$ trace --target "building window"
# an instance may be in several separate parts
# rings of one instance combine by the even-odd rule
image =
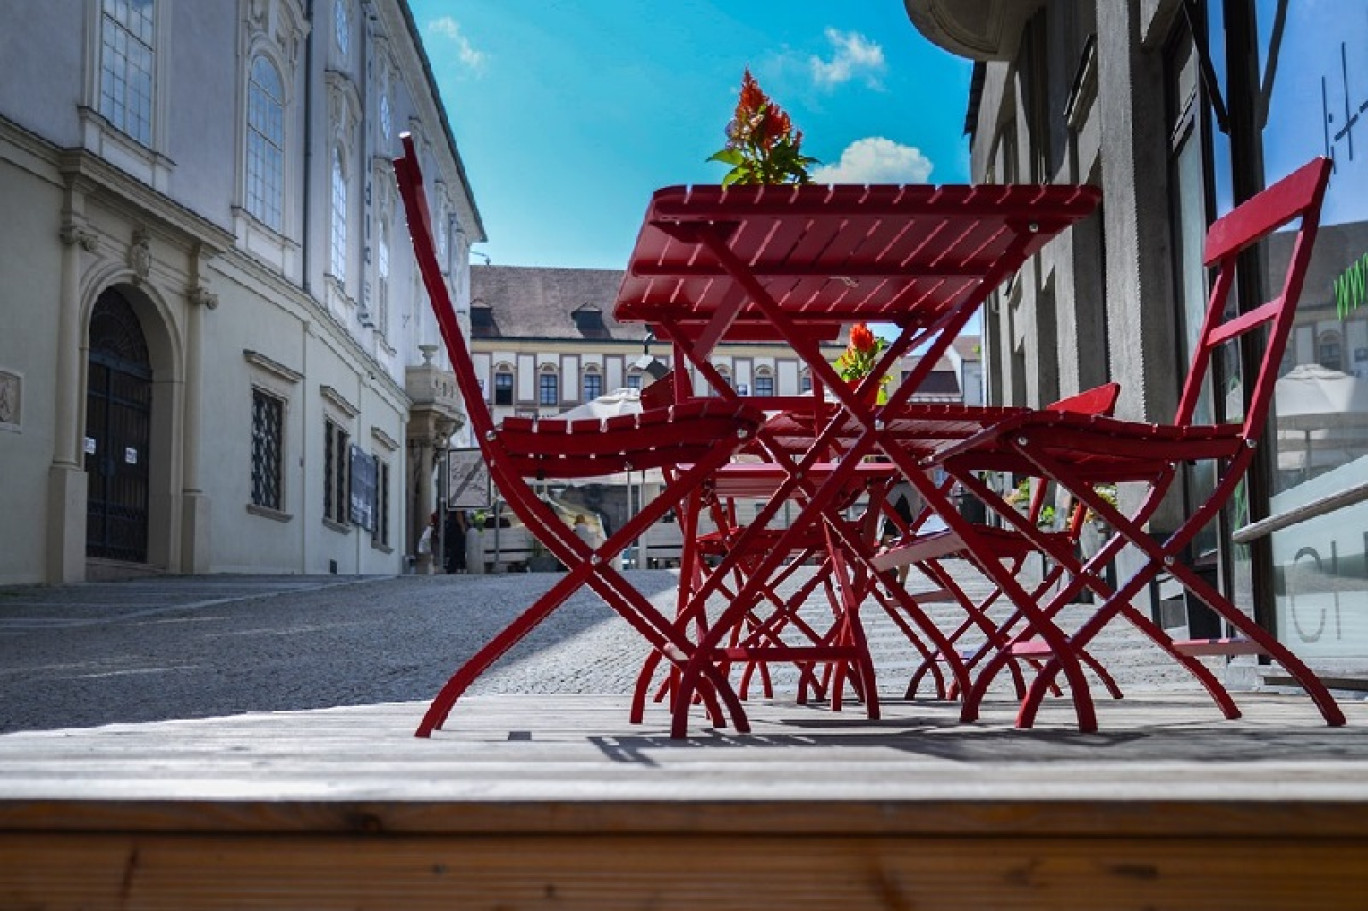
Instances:
[[[760,373],[755,376],[754,383],[755,388],[754,393],[756,397],[772,397],[774,394],[774,381],[773,377],[767,374]]]
[[[432,221],[434,231],[437,256],[440,268],[443,273],[449,273],[448,246],[448,223],[444,202],[439,198],[437,208],[437,217]]]
[[[603,318],[603,314],[600,309],[586,303],[572,312],[572,317],[578,330],[583,337],[596,339],[609,338],[610,334]]]
[[[348,230],[347,215],[348,191],[341,147],[334,149],[332,172],[331,253],[331,272],[340,284],[345,285],[346,279]]]
[[[252,434],[251,501],[253,505],[278,511],[282,510],[283,419],[284,404],[281,399],[258,389],[253,389],[252,408]]]
[[[348,457],[349,435],[338,425],[330,419],[325,419],[324,472],[324,518],[340,524],[347,522],[349,499],[348,470]]]
[[[494,406],[512,406],[514,402],[514,377],[511,370],[501,369],[495,372],[494,383]]]
[[[390,496],[390,467],[388,463],[377,457],[377,481],[374,528],[372,538],[374,544],[388,546],[390,542],[390,523],[389,518]]]
[[[549,370],[539,374],[539,404],[543,406],[555,406],[560,404],[558,374]]]
[[[472,304],[470,312],[472,336],[478,338],[492,338],[500,335],[494,316],[492,308],[486,305]]]
[[[1341,334],[1332,330],[1319,334],[1317,341],[1317,362],[1322,366],[1330,370],[1344,371],[1343,350]]]
[[[389,320],[389,231],[388,220],[382,217],[378,228],[377,259],[376,328],[381,337],[387,337]]]
[[[338,50],[345,57],[349,52],[350,29],[348,4],[346,0],[335,0],[335,36]]]
[[[602,375],[595,371],[584,373],[583,380],[583,397],[585,401],[591,401],[599,397],[603,394],[603,380]]]
[[[379,103],[379,107],[380,125],[383,139],[390,140],[392,130],[391,119],[391,113],[388,92],[382,92]]]
[[[628,374],[626,378],[627,384],[627,388],[635,390],[640,390],[642,387],[642,374],[639,372],[633,372]]]
[[[151,146],[152,97],[153,93],[155,8],[154,0],[104,0],[101,24],[101,57],[100,112],[110,124],[145,146]]]
[[[729,388],[734,387],[733,380],[731,376],[729,368],[721,365],[714,365],[722,381]],[[708,394],[711,397],[717,397],[721,395],[721,391],[710,384]]]
[[[284,169],[284,86],[274,65],[264,57],[257,57],[253,63],[249,80],[246,179],[246,207],[253,216],[272,229],[280,230],[282,222],[283,177]]]

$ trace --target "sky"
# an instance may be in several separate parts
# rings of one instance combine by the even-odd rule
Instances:
[[[968,180],[968,143],[962,133],[972,65],[929,44],[911,24],[901,0],[786,0],[410,0],[489,240],[474,247],[476,264],[623,269],[652,191],[666,185],[720,182],[727,167],[705,159],[721,148],[746,67],[804,133],[803,152],[823,162],[812,174],[818,182],[960,183]]]

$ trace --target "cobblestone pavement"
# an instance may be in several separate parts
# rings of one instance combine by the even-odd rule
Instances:
[[[508,575],[364,577],[238,576],[160,577],[121,582],[0,588],[0,732],[227,715],[251,711],[291,710],[430,699],[455,668],[560,577],[551,573]],[[592,593],[580,592],[499,662],[471,692],[629,693],[644,652],[639,637]],[[1192,689],[1189,678],[1119,624],[1093,650],[1128,689]],[[916,660],[903,635],[872,602],[863,611],[883,695],[899,698]],[[626,575],[667,614],[672,613],[677,572],[641,570]],[[947,605],[933,610],[943,628],[958,622],[960,613]],[[777,669],[779,694],[791,695],[793,674]]]

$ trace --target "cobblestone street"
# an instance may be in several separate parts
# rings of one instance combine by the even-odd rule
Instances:
[[[551,574],[371,577],[229,576],[171,577],[56,587],[0,588],[0,683],[6,696],[0,711],[0,731],[44,729],[430,699],[454,668],[559,577]],[[471,691],[481,693],[627,694],[644,653],[639,637],[592,593],[580,592],[491,670]],[[1190,681],[1119,624],[1093,650],[1127,690],[1192,689]],[[903,635],[871,600],[863,611],[884,697],[900,698],[916,660]],[[671,613],[678,573],[658,570],[628,572],[628,577],[667,613]],[[791,697],[794,673],[776,668],[777,696]],[[960,611],[944,604],[933,611],[943,629],[959,621]]]

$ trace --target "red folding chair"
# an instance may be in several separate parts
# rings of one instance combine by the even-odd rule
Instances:
[[[1242,481],[1266,428],[1278,367],[1291,329],[1318,227],[1320,208],[1332,165],[1328,159],[1316,159],[1259,194],[1213,224],[1207,236],[1203,263],[1217,270],[1205,319],[1173,422],[1156,424],[1049,411],[1019,416],[943,450],[923,464],[943,466],[981,496],[992,496],[973,475],[983,467],[1030,474],[1056,481],[1112,526],[1116,534],[1084,565],[1072,562],[1077,574],[1054,595],[1052,603],[1030,613],[1036,624],[1087,587],[1106,599],[1066,641],[1075,656],[1119,615],[1125,615],[1180,660],[1211,651],[1210,643],[1173,643],[1130,605],[1131,599],[1165,572],[1247,638],[1246,648],[1270,655],[1306,690],[1329,725],[1343,725],[1344,716],[1321,681],[1303,662],[1182,561],[1192,539],[1216,517]],[[1195,417],[1213,357],[1221,346],[1265,325],[1269,329],[1259,371],[1249,386],[1244,418],[1236,423],[1198,423]],[[1227,318],[1227,302],[1243,252],[1297,218],[1301,222],[1279,295],[1251,311]],[[1214,461],[1218,478],[1210,494],[1172,534],[1158,542],[1145,531],[1184,463]],[[1029,726],[1061,664],[1056,653],[1035,679],[1018,715],[1018,725]],[[1144,555],[1143,564],[1114,592],[1102,582],[1100,572],[1128,545]],[[1096,484],[1137,481],[1147,487],[1139,505],[1127,515],[1096,492]],[[963,717],[972,720],[989,681],[1007,658],[999,651],[979,675],[965,703]],[[1232,699],[1210,673],[1203,675],[1189,664],[1228,717],[1239,717]],[[1069,563],[1073,555],[1057,553],[1050,543],[1019,524],[1017,528],[1043,550]],[[1094,729],[1096,719],[1080,716],[1080,728]]]
[[[416,258],[475,434],[495,482],[513,510],[568,571],[552,588],[458,669],[436,696],[416,732],[425,737],[444,722],[458,698],[479,675],[583,585],[589,585],[665,659],[681,667],[694,652],[693,643],[612,566],[612,559],[671,508],[675,508],[755,434],[764,416],[738,400],[692,399],[604,420],[509,417],[496,427],[488,410],[435,253],[421,175],[411,136],[402,134],[404,154],[393,161]],[[593,477],[622,471],[672,467],[686,464],[654,499],[595,550],[581,540],[535,492],[528,479]],[[738,698],[713,662],[706,662],[703,696],[714,724],[726,723],[717,699],[725,703],[733,724],[742,732],[749,728]]]
[[[930,532],[921,531],[919,526],[901,528],[902,534],[877,555],[873,564],[882,571],[912,565],[939,588],[916,596],[921,603],[937,600],[957,602],[967,616],[948,637],[952,644],[976,629],[987,641],[962,656],[969,671],[996,649],[1009,648],[1013,657],[1008,664],[1019,699],[1027,693],[1017,658],[1039,669],[1038,642],[1012,642],[1009,634],[1023,617],[1019,610],[996,622],[988,614],[1002,599],[1003,589],[994,585],[987,596],[975,600],[944,565],[947,559],[959,559],[976,566],[985,558],[1006,564],[1012,576],[1019,576],[1027,561],[1040,552],[1031,539],[1012,528],[977,524],[979,554],[968,548],[960,535],[951,528]],[[1121,388],[1115,383],[1108,383],[1051,404],[1048,409],[1086,415],[1111,415]],[[915,698],[922,679],[931,674],[938,698],[957,698],[958,692],[953,685],[947,690],[937,664],[945,657],[938,653],[928,656],[911,675],[904,698]],[[1086,510],[1076,505],[1061,530],[1039,532],[1060,549],[1072,552],[1077,546]],[[1029,525],[1038,529],[1051,485],[1038,479],[1032,483],[1024,517]],[[1029,594],[1033,600],[1041,598],[1058,584],[1070,567],[1055,559]],[[1079,656],[1115,699],[1123,695],[1108,670],[1084,650]],[[932,442],[920,434],[910,442],[921,448]],[[948,475],[942,489],[947,491],[958,482]],[[896,525],[903,525],[899,516],[890,513],[889,520]],[[918,522],[930,514],[926,509]]]

